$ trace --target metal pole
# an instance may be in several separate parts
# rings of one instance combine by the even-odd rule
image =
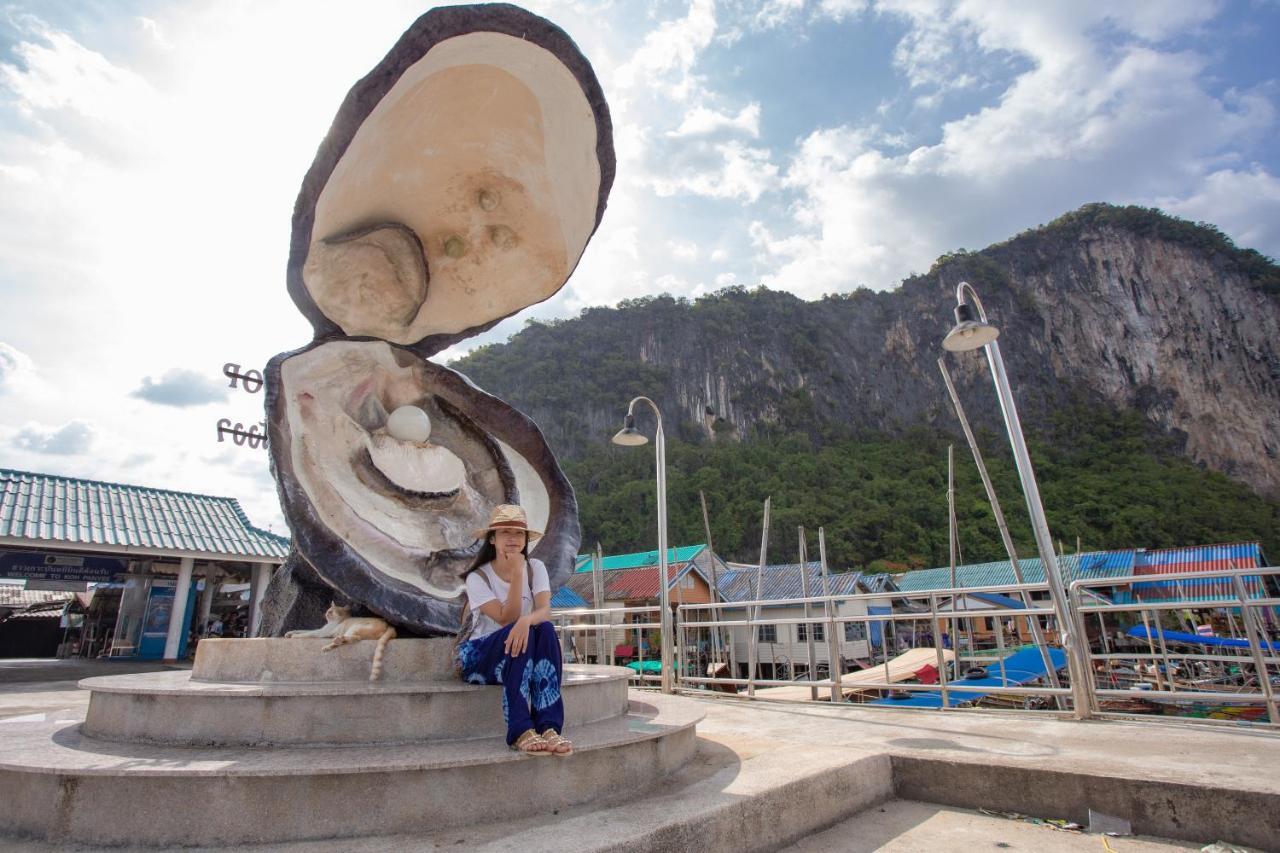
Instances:
[[[1004,515],[980,450],[943,358],[939,358],[938,363],[942,376],[981,478],[990,504],[1017,583],[1025,583],[1019,559]],[[1050,685],[1055,688],[1061,686],[1036,617],[1028,616],[1027,621],[1033,640],[1039,649],[1047,672]],[[1025,590],[1020,590],[1018,596],[1028,610],[1034,606],[1034,601]],[[1061,698],[1055,698],[1055,702],[1061,707]],[[1015,615],[1014,623],[1016,629],[1017,623]]]
[[[599,611],[603,608],[602,595],[602,548],[598,541],[595,551],[592,555],[592,579],[593,609]],[[599,628],[602,618],[602,614],[596,613],[595,622],[597,626],[596,637],[596,663],[601,665],[604,661],[604,646],[608,641],[607,628],[602,632]]]
[[[771,497],[767,497],[764,503],[761,546],[756,581],[755,599],[758,603],[761,599],[763,571],[767,556],[767,551]],[[754,697],[755,680],[758,663],[758,639],[756,633],[758,629],[752,622],[750,606],[748,609],[749,633],[748,638],[749,660],[748,687],[748,697]],[[760,605],[756,604],[754,611],[754,621],[758,622],[760,614]]]
[[[1240,575],[1233,575],[1232,579],[1241,607],[1242,620],[1249,639],[1250,649],[1259,681],[1260,688],[1265,698],[1271,726],[1280,726],[1280,714],[1277,710],[1277,702],[1271,683],[1266,661],[1262,653],[1260,636],[1254,621],[1250,618],[1251,612],[1248,605],[1244,583]]]
[[[803,608],[806,625],[808,676],[811,683],[810,691],[811,695],[811,701],[818,701],[818,689],[814,683],[816,679],[815,645],[813,636],[814,628],[814,623],[810,621],[812,614],[809,593],[807,551],[804,529],[801,525],[798,529],[798,542],[801,578],[801,589],[804,600]]]
[[[937,608],[937,597],[935,593],[930,593],[930,609],[931,627],[933,631],[935,640],[935,649],[937,662],[942,703],[944,709],[949,708],[949,695],[946,662],[940,635]],[[953,649],[953,658],[955,658],[955,653]]]
[[[704,524],[704,530],[710,562],[711,583],[712,621],[717,622],[721,621],[719,602],[717,560],[713,544],[705,495],[700,489],[699,494]],[[712,652],[715,663],[720,664],[722,655],[722,647],[720,635],[720,628],[718,624],[712,631]]]
[[[835,703],[843,701],[842,686],[842,657],[840,651],[840,639],[837,634],[837,625],[835,621],[836,607],[830,599],[831,595],[825,543],[824,528],[820,527],[818,532],[819,542],[819,556],[824,595],[827,599],[825,605],[828,627],[829,674],[832,680],[831,701]]]
[[[957,579],[957,535],[954,496],[954,445],[949,444],[947,453],[948,471],[947,501],[948,507],[950,586],[954,590],[958,588]],[[957,665],[957,671],[961,670],[962,657],[959,650],[959,633],[956,615],[958,608],[957,594],[952,592],[952,618],[950,622],[953,641],[953,651]]]
[[[673,692],[672,677],[672,646],[674,638],[671,628],[671,616],[669,598],[667,516],[665,439],[661,414],[656,405],[649,401],[653,407],[657,421],[656,437],[657,453],[658,529],[659,566],[661,667],[661,691],[668,694]]]
[[[1031,521],[1037,547],[1048,583],[1057,622],[1059,637],[1066,654],[1072,693],[1073,717],[1084,720],[1088,715],[1087,672],[1069,616],[1064,585],[1059,569],[1032,464],[1022,431],[1015,403],[997,342],[993,341],[985,346],[993,375]]]

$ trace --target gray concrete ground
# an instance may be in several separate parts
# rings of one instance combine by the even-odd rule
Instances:
[[[994,850],[1031,851],[1035,853],[1075,853],[1079,851],[1126,853],[1154,853],[1158,851],[1201,850],[1200,844],[1145,837],[1104,837],[1100,835],[1053,830],[1046,827],[965,810],[911,801],[895,800],[867,810],[831,828],[784,849],[788,853],[870,853],[875,850],[890,853],[936,853],[943,850],[972,851]]]
[[[251,848],[294,853],[450,849],[588,850],[608,848],[607,839],[649,838],[648,849],[685,849],[690,835],[669,836],[665,847],[658,836],[644,836],[638,824],[678,808],[689,815],[685,832],[699,825],[700,807],[709,815],[727,798],[761,797],[783,783],[793,790],[775,796],[764,816],[780,822],[832,792],[819,782],[857,777],[848,768],[891,759],[897,798],[873,804],[823,832],[819,824],[790,849],[924,851],[1007,849],[1129,851],[1195,849],[1218,840],[1241,842],[1251,836],[1255,849],[1280,849],[1280,809],[1274,808],[1280,793],[1280,735],[1262,730],[1196,726],[1185,722],[1079,722],[1022,713],[935,712],[767,703],[708,697],[695,699],[707,712],[698,728],[700,753],[685,769],[648,790],[620,789],[599,803],[526,820],[410,837],[388,837]],[[0,737],[6,720],[38,713],[55,720],[83,713],[88,693],[75,690],[75,678],[119,672],[115,664],[90,663],[88,672],[52,664],[0,662]],[[977,813],[974,806],[1084,822],[1083,805],[1122,815],[1129,809],[1152,819],[1176,800],[1175,818],[1208,827],[1185,841],[1069,834]],[[11,847],[24,853],[47,853],[61,847],[26,842]],[[740,849],[765,849],[746,834]],[[949,807],[935,804],[953,794],[963,800]],[[24,683],[7,676],[16,671],[19,676],[40,676]],[[1021,808],[1005,800],[1022,798]]]
[[[152,661],[113,661],[78,659],[0,659],[0,719],[45,714],[67,709],[87,709],[89,693],[77,688],[77,681],[89,677],[180,669],[190,669],[189,665],[168,665]]]

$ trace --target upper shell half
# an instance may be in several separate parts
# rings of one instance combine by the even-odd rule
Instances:
[[[403,345],[426,357],[556,293],[572,273],[602,216],[614,173],[611,122],[603,94],[589,64],[565,33],[547,21],[514,6],[488,5],[435,9],[418,19],[377,67],[349,92],[305,180],[295,208],[288,274],[290,296],[313,325],[317,338],[368,336]]]

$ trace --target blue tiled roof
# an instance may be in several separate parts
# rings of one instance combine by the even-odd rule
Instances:
[[[290,546],[288,539],[252,526],[237,500],[232,499],[130,485],[0,469],[0,537],[67,545],[97,545],[149,550],[204,553],[244,559],[258,557],[285,558]]]
[[[965,594],[996,606],[1012,609],[1025,609],[1026,605],[1022,601],[1003,595],[995,593],[977,592]]]
[[[1080,578],[1101,578],[1123,576],[1132,573],[1134,565],[1134,550],[1120,550],[1062,555],[1057,560],[1065,582]],[[974,587],[1013,584],[1018,582],[1008,559],[1002,561],[956,566],[957,583],[958,587]],[[920,592],[951,587],[950,567],[910,571],[897,579],[898,588],[905,592]],[[1024,583],[1043,583],[1046,577],[1039,557],[1019,559]]]
[[[803,594],[800,564],[766,565],[762,577],[760,600],[801,598]],[[722,600],[728,602],[756,600],[756,580],[757,570],[753,568],[732,568],[718,572],[718,590]],[[831,595],[848,595],[863,592],[859,587],[861,572],[833,573],[829,575],[830,591]],[[823,594],[820,562],[806,563],[810,596],[819,596]]]
[[[588,606],[587,602],[579,595],[567,586],[563,586],[551,597],[551,607],[560,609],[583,608]]]

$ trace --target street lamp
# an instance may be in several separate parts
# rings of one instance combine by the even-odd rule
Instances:
[[[657,491],[660,617],[661,689],[662,693],[672,693],[672,637],[668,585],[666,478],[665,441],[661,414],[656,404],[648,397],[638,396],[630,402],[623,427],[612,439],[613,443],[623,446],[639,446],[647,443],[648,439],[636,429],[634,411],[637,403],[643,401],[651,407],[656,419],[656,471]]]
[[[1088,671],[1080,652],[1067,605],[1067,595],[1058,566],[1032,465],[997,340],[1000,331],[989,322],[977,293],[969,283],[962,281],[956,287],[956,325],[942,341],[943,348],[952,352],[963,352],[984,348],[989,363],[1031,521],[1034,535],[1055,611],[1060,639],[1066,653],[1073,697],[1073,711],[1076,717],[1086,716],[1089,705],[1087,685]]]

